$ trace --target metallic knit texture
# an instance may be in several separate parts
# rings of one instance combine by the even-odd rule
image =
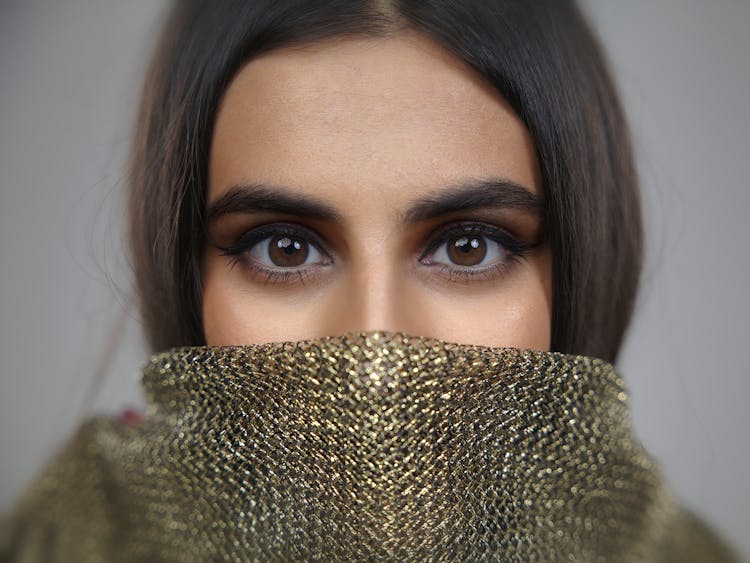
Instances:
[[[217,561],[286,560],[509,561],[550,560],[603,561],[728,560],[732,557],[706,527],[676,505],[657,469],[632,434],[625,385],[610,364],[594,358],[528,350],[463,345],[393,332],[363,332],[311,340],[238,347],[179,348],[154,357],[143,371],[143,384],[150,404],[145,422],[134,428],[105,418],[89,421],[31,489],[0,535],[0,554],[12,561]]]

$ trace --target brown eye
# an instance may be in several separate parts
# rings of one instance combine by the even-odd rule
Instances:
[[[489,266],[498,266],[507,263],[515,253],[519,254],[525,251],[522,243],[516,243],[513,239],[497,229],[490,231],[491,227],[481,227],[489,233],[478,231],[479,227],[471,225],[467,226],[462,225],[457,228],[451,229],[437,237],[436,241],[431,247],[431,252],[420,258],[421,262],[428,265],[443,265],[461,272],[477,271],[482,270]],[[470,233],[469,229],[476,229]],[[518,248],[514,251],[509,249]]]
[[[271,261],[275,266],[282,267],[296,267],[305,263],[309,253],[309,247],[308,242],[300,238],[285,236],[274,236],[269,240],[268,247],[268,255]]]
[[[449,238],[446,243],[447,247],[447,256],[454,264],[464,266],[475,266],[481,263],[487,254],[487,246],[485,237],[474,235]]]
[[[286,232],[279,227],[272,226],[261,229],[257,234],[252,233],[254,241],[239,245],[236,250],[231,250],[231,254],[245,254],[261,267],[281,270],[290,269],[296,269],[300,270],[312,265],[322,265],[330,263],[330,259],[322,253],[317,244],[311,241],[307,235],[296,235],[290,232]],[[272,228],[276,229],[276,233],[269,232]]]

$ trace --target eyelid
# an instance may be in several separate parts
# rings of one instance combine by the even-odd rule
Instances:
[[[329,259],[332,264],[334,261],[332,254],[328,249],[328,245],[324,242],[322,238],[310,229],[299,224],[291,222],[273,222],[253,228],[245,233],[234,243],[228,246],[217,246],[226,255],[234,256],[251,249],[253,246],[266,239],[275,236],[286,236],[302,238],[306,240],[317,247],[319,251]]]
[[[509,233],[505,229],[481,222],[471,222],[461,221],[446,225],[442,225],[430,233],[427,238],[431,241],[424,252],[420,255],[419,260],[422,261],[428,256],[432,254],[443,244],[456,236],[473,234],[485,236],[500,244],[511,253],[515,255],[524,254],[538,245],[525,243]]]

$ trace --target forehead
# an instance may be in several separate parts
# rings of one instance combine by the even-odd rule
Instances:
[[[520,183],[536,193],[540,191],[535,153],[529,134],[506,102],[477,73],[430,40],[414,33],[385,38],[340,38],[312,44],[275,50],[251,60],[236,76],[226,91],[216,121],[210,159],[209,202],[237,183],[266,182],[324,195],[345,205],[354,194],[359,198],[386,196],[395,206],[402,199],[471,177],[497,176]]]

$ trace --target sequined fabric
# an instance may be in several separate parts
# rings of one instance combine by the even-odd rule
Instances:
[[[144,370],[143,384],[151,406],[143,423],[135,427],[104,419],[90,420],[34,486],[2,533],[6,559],[22,561],[412,560],[459,561],[473,560],[731,560],[731,556],[705,527],[676,505],[654,464],[631,434],[626,389],[611,365],[595,358],[516,349],[470,346],[388,332],[366,332],[313,340],[242,347],[206,347],[177,349],[154,357]]]

